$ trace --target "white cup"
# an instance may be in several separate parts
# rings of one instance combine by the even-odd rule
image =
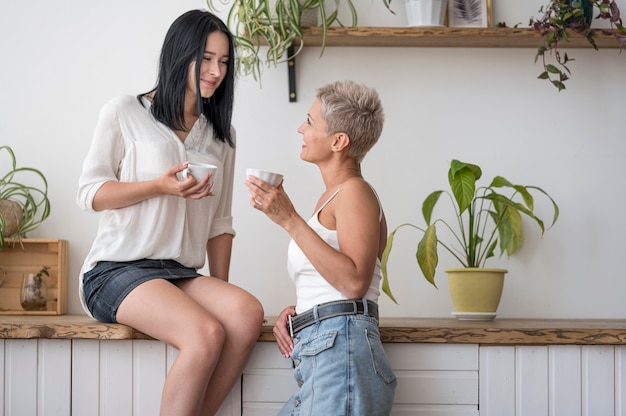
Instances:
[[[217,170],[217,166],[209,164],[193,162],[190,162],[186,168],[182,172],[182,180],[187,179],[189,173],[199,182],[203,180],[211,172],[211,177],[208,183],[209,184],[213,183],[213,179],[214,175]]]
[[[272,186],[278,186],[281,182],[284,175],[268,171],[258,170],[260,169],[246,168],[246,176],[253,176],[258,178],[262,180]]]

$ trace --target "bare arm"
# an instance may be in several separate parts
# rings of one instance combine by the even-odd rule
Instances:
[[[347,181],[342,187],[341,191],[320,213],[320,221],[327,227],[337,229],[340,251],[336,250],[325,242],[294,209],[281,184],[278,188],[274,188],[254,178],[245,181],[251,192],[251,205],[262,211],[275,222],[284,228],[299,246],[316,269],[329,283],[348,298],[358,298],[364,296],[369,287],[379,249],[380,233],[379,206],[376,198],[368,184],[360,179]],[[257,204],[255,200],[261,201],[262,205]]]
[[[225,281],[228,282],[229,278],[229,270],[231,257],[233,236],[230,234],[222,234],[211,239],[207,243],[207,255],[209,263],[210,275]]]
[[[93,209],[97,211],[122,208],[133,205],[150,198],[161,195],[175,195],[183,198],[198,199],[211,195],[210,188],[202,190],[209,180],[209,176],[198,182],[190,175],[183,181],[179,181],[176,174],[184,169],[187,163],[183,163],[170,168],[161,176],[150,181],[138,182],[122,182],[110,181],[103,184],[97,192],[93,201]]]

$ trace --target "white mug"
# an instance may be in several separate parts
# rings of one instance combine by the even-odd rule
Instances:
[[[213,182],[213,178],[217,170],[217,166],[209,164],[194,162],[190,162],[186,168],[182,172],[182,176],[183,180],[187,179],[189,173],[199,182],[205,178],[211,172],[211,177],[209,180],[208,184],[211,184]]]
[[[262,180],[272,186],[278,186],[281,182],[283,178],[283,175],[277,173],[250,168],[247,168],[246,171],[247,176],[253,176],[258,178]]]

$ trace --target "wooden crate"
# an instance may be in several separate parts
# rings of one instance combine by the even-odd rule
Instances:
[[[4,283],[0,287],[0,315],[62,315],[67,313],[68,246],[68,241],[56,239],[36,239],[26,238],[19,242],[5,241],[5,245],[0,251],[0,266],[6,274]],[[20,304],[20,288],[23,273],[29,272],[36,273],[44,266],[49,266],[49,277],[44,277],[47,287],[47,300],[46,310],[36,311],[24,311]]]

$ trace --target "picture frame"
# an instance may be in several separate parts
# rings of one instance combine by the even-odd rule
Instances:
[[[469,27],[484,28],[493,26],[493,21],[492,0],[449,0],[448,9],[448,27]]]

